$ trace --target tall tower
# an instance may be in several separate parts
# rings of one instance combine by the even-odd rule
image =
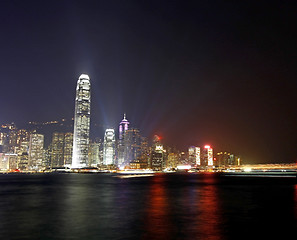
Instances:
[[[105,134],[104,140],[103,157],[103,164],[106,165],[111,165],[115,164],[115,134],[114,129],[106,129]]]
[[[79,168],[88,166],[88,159],[89,141],[90,119],[90,105],[91,101],[90,96],[91,95],[90,80],[89,76],[83,73],[79,78],[77,82],[76,95],[75,105],[74,124],[73,150],[72,163],[72,168]]]
[[[122,121],[120,122],[119,127],[119,133],[118,150],[118,166],[122,166],[126,164],[125,163],[127,156],[125,156],[125,142],[124,140],[126,131],[128,130],[130,122],[126,119],[126,114],[124,114],[124,117]]]
[[[124,117],[122,121],[120,122],[119,127],[119,140],[123,140],[124,134],[128,129],[130,123],[129,122],[126,118],[126,114],[124,114]]]

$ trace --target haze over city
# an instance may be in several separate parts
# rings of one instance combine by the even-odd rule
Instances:
[[[234,3],[221,1],[201,2],[195,1],[51,1],[46,3],[37,1],[1,1],[0,6],[1,19],[0,24],[2,35],[0,45],[2,58],[0,66],[2,89],[0,96],[1,108],[0,123],[14,122],[20,126],[30,121],[45,121],[73,118],[76,81],[82,72],[90,76],[92,85],[91,126],[97,124],[107,127],[117,127],[125,112],[133,126],[139,128],[143,134],[151,138],[157,133],[166,144],[184,149],[192,145],[210,144],[216,149],[228,150],[241,155],[247,163],[261,163],[296,162],[297,155],[296,72],[296,3],[273,1],[268,4],[260,1],[243,1]],[[92,134],[103,138],[103,130]]]

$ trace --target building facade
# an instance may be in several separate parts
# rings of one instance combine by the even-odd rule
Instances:
[[[214,165],[213,162],[213,150],[210,145],[205,145],[202,151],[201,165],[203,166],[207,166],[212,167]]]
[[[88,75],[82,74],[79,78],[77,82],[76,95],[75,103],[74,126],[73,149],[72,164],[72,168],[80,168],[88,166],[89,139],[90,123],[90,113],[91,107],[90,109],[91,99],[91,90],[90,79]]]
[[[51,151],[51,167],[63,167],[64,165],[64,133],[54,132],[52,136]]]
[[[165,165],[164,158],[164,150],[163,146],[160,141],[160,139],[156,134],[154,137],[152,149],[151,154],[151,168],[156,171],[162,171]]]
[[[92,142],[90,143],[89,152],[89,165],[92,167],[97,167],[100,163],[100,149],[101,143],[99,142]]]
[[[119,127],[119,136],[118,145],[117,150],[118,148],[117,155],[117,164],[119,167],[123,167],[125,164],[126,159],[125,152],[126,154],[125,143],[125,136],[126,132],[129,128],[129,122],[126,118],[126,114],[124,114],[124,117],[122,121],[120,122]]]
[[[130,163],[138,163],[140,159],[141,151],[141,138],[139,130],[135,128],[130,128],[132,129],[129,129],[125,132],[124,141],[125,150],[124,153],[125,158],[124,165],[129,167]]]
[[[64,138],[64,157],[64,166],[66,167],[70,167],[72,163],[73,146],[73,133],[69,132],[67,133],[65,133]]]
[[[200,147],[191,146],[188,150],[189,160],[188,164],[192,166],[199,166],[201,165],[200,154]]]
[[[115,163],[115,133],[114,129],[106,129],[104,138],[103,155],[103,164],[106,165],[114,165]]]
[[[28,166],[30,170],[38,170],[42,169],[43,165],[44,146],[44,135],[35,133],[34,133],[30,135],[29,147],[29,151]]]

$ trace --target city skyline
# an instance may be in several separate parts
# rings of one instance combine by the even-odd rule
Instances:
[[[257,163],[295,162],[297,154],[296,145],[297,139],[296,124],[297,120],[296,107],[296,64],[294,58],[296,51],[295,43],[297,39],[294,30],[297,22],[293,4],[275,1],[269,5],[258,1],[253,1],[230,4],[219,1],[208,3],[173,1],[138,3],[132,1],[124,2],[87,1],[83,3],[78,1],[55,1],[45,4],[34,1],[2,1],[0,10],[4,20],[0,25],[4,36],[0,41],[3,56],[0,66],[3,82],[8,91],[3,91],[0,97],[1,107],[0,123],[14,122],[18,125],[30,121],[45,121],[64,118],[69,119],[73,117],[76,78],[84,71],[92,77],[92,123],[117,128],[119,119],[125,111],[131,122],[150,138],[157,134],[162,136],[166,144],[176,146],[180,149],[186,149],[190,146],[209,144],[216,149],[224,149],[240,153],[248,162]]]

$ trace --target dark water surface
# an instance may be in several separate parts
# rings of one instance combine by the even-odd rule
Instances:
[[[49,174],[13,175],[1,174],[0,179],[0,239],[170,239],[295,239],[297,224],[297,187],[295,179],[271,178],[228,177],[223,177],[217,174],[161,174],[150,177],[127,178],[123,179],[110,174]]]

